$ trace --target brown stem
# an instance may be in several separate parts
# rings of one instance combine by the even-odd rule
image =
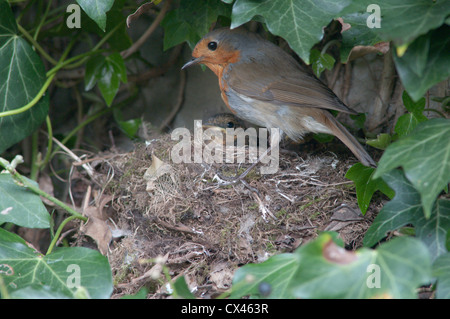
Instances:
[[[122,57],[125,59],[132,54],[138,50],[159,25],[162,20],[170,7],[171,0],[166,0],[161,10],[155,19],[150,26],[140,38],[135,42],[133,44],[131,47],[121,52]]]

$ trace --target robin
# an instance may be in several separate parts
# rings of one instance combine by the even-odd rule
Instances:
[[[277,46],[255,34],[240,28],[231,30],[227,28],[222,28],[213,31],[204,36],[196,45],[192,53],[193,59],[184,65],[182,69],[197,64],[204,64],[218,76],[221,96],[227,106],[237,117],[254,124],[269,128],[277,128],[294,141],[300,140],[303,135],[310,132],[332,134],[339,138],[353,153],[363,165],[377,167],[375,162],[356,139],[343,125],[338,122],[328,110],[333,110],[353,114],[358,114],[349,108],[324,84],[308,69],[297,62],[294,58]]]
[[[203,129],[213,128],[225,134],[227,128],[233,128],[231,129],[241,128],[245,129],[245,126],[239,118],[232,114],[228,113],[218,113],[208,118],[203,125]]]
[[[232,129],[237,129],[241,128],[245,131],[245,126],[243,122],[239,118],[234,115],[230,113],[218,113],[208,118],[202,125],[203,130],[209,130],[207,129],[213,130],[219,133],[221,137],[220,142],[224,145],[226,145],[227,128]],[[234,142],[236,143],[237,136],[236,133],[233,137]]]

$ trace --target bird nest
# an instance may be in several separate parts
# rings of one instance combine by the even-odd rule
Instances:
[[[322,231],[337,231],[348,249],[354,249],[360,247],[365,232],[381,206],[383,198],[376,198],[364,217],[357,207],[354,184],[345,178],[345,173],[355,160],[345,158],[347,152],[337,155],[329,151],[310,151],[307,145],[302,145],[299,152],[280,152],[279,171],[274,174],[260,175],[258,166],[245,178],[246,184],[240,182],[224,186],[218,176],[231,176],[241,173],[249,164],[220,164],[188,163],[174,164],[170,158],[170,149],[175,143],[167,134],[144,145],[137,145],[134,151],[126,154],[108,154],[95,167],[98,174],[108,181],[101,193],[103,200],[97,200],[100,212],[83,230],[85,240],[93,238],[98,247],[109,259],[115,280],[115,297],[135,292],[145,285],[152,298],[163,298],[169,295],[160,271],[163,263],[172,278],[184,275],[189,287],[203,296],[213,297],[230,287],[234,271],[240,266],[249,263],[259,263],[276,254],[293,251],[299,246],[313,239]]]

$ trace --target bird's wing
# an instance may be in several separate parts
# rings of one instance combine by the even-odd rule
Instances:
[[[251,62],[232,65],[227,75],[227,82],[230,87],[239,93],[255,99],[267,101],[272,101],[279,104],[287,104],[302,107],[309,107],[341,111],[342,112],[356,114],[356,112],[347,107],[331,90],[311,73],[306,70],[302,70],[300,66],[293,63],[284,67],[284,69],[272,64],[272,65]]]

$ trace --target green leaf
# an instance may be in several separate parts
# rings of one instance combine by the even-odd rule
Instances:
[[[132,45],[132,41],[128,33],[125,21],[126,19],[123,14],[121,10],[113,8],[108,12],[107,16],[107,20],[105,32],[107,33],[113,30],[118,24],[122,24],[111,36],[107,41],[111,48],[119,52],[124,50],[128,48]]]
[[[184,276],[179,276],[175,281],[173,285],[173,288],[178,298],[191,299],[195,299],[195,297],[191,292],[185,280]]]
[[[450,200],[439,199],[434,207],[430,218],[428,219],[422,214],[416,219],[411,222],[416,227],[416,237],[420,238],[429,249],[432,259],[433,260],[442,254],[447,253],[446,244],[446,238],[448,231],[450,228]]]
[[[127,83],[126,67],[120,53],[116,52],[106,57],[102,56],[102,55],[91,58],[86,65],[85,80],[85,87],[86,91],[91,89],[98,83],[100,91],[108,106],[110,106],[120,86],[120,82]]]
[[[416,298],[416,290],[420,285],[428,283],[431,279],[431,263],[426,247],[419,241],[412,238],[397,238],[379,247],[375,250],[363,248],[353,252],[347,251],[334,243],[330,234],[321,234],[318,238],[297,249],[293,254],[283,254],[274,256],[260,264],[251,264],[244,266],[237,270],[234,277],[231,298],[239,298],[249,295],[253,298],[262,296],[258,289],[262,283],[271,287],[269,298],[369,298],[386,296],[396,298]]]
[[[394,129],[398,136],[399,137],[405,136],[410,134],[415,128],[419,123],[419,119],[412,113],[406,113],[408,114],[404,114],[398,118],[397,122]]]
[[[10,293],[10,297],[13,299],[68,299],[72,297],[58,291],[54,291],[48,286],[31,285],[33,286],[28,286],[24,288],[15,290]]]
[[[389,146],[384,153],[379,162],[373,178],[377,178],[397,167],[402,166],[408,179],[419,192],[426,217],[430,216],[433,204],[439,194],[450,181],[450,120],[439,118],[420,123],[413,132],[409,135],[400,139]]]
[[[310,58],[311,64],[313,71],[317,77],[320,77],[320,74],[326,69],[330,70],[334,67],[335,60],[332,56],[326,53],[322,54],[319,50],[315,49],[313,49],[310,54]]]
[[[437,278],[436,298],[441,299],[450,299],[450,252],[440,256],[433,264],[433,276]]]
[[[327,26],[332,19],[339,17],[340,12],[351,2],[346,0],[335,1],[327,0],[320,0],[312,2],[307,1],[285,0],[263,0],[259,1],[245,0],[238,0],[233,4],[231,28],[235,28],[249,21],[256,16],[261,16],[266,24],[269,31],[273,34],[284,38],[290,46],[299,56],[305,63],[310,64],[310,49],[323,38],[323,27]]]
[[[416,190],[412,186],[410,182],[406,179],[400,170],[394,170],[383,175],[383,178],[386,182],[395,192],[395,196],[390,202],[386,203],[379,213],[366,233],[363,242],[364,246],[372,247],[380,240],[385,237],[388,231],[392,231],[411,223],[411,221],[419,218],[423,211],[420,202],[420,197]]]
[[[411,96],[413,100],[417,100],[421,99],[428,89],[434,85],[446,79],[450,76],[450,55],[447,53],[450,52],[450,26],[445,25],[437,29],[429,32],[413,41],[408,47],[406,52],[400,57],[394,52],[393,58],[400,78],[405,88]]]
[[[379,149],[384,150],[391,144],[392,140],[392,138],[390,134],[384,133],[380,133],[382,134],[378,134],[376,139],[370,139],[366,141],[366,144]]]
[[[18,35],[18,31],[14,16],[7,2],[0,0],[0,112],[11,111],[26,105],[34,98],[44,85],[46,79],[44,66],[38,55],[24,39]],[[41,125],[48,113],[49,99],[48,95],[42,97],[38,103],[26,111],[12,116],[0,117],[0,154],[4,152],[6,149],[27,137]]]
[[[118,121],[117,124],[118,122],[120,128],[130,139],[135,138],[138,131],[143,121],[139,118],[135,118],[137,119],[132,119],[125,121]]]
[[[342,17],[344,22],[350,25],[349,29],[342,32],[342,43],[340,53],[340,58],[343,63],[348,62],[348,58],[351,51],[355,46],[371,46],[382,41],[381,39],[373,29],[367,27],[367,19],[371,13],[366,12],[366,10],[362,10],[358,13],[356,8],[355,10],[356,12],[351,12],[348,14],[346,14]]]
[[[299,268],[293,279],[295,283],[293,290],[294,296],[298,298],[375,298],[380,297],[403,298],[417,298],[416,289],[420,286],[427,283],[431,280],[431,262],[426,247],[419,241],[412,238],[405,237],[395,239],[380,246],[375,250],[361,248],[355,253],[350,253],[336,246],[332,243],[323,241],[309,247],[308,251],[303,251],[302,258],[304,262]]]
[[[206,34],[208,33],[212,24],[218,20],[216,19],[220,16],[230,17],[231,13],[231,6],[225,3],[214,0],[194,1],[186,0],[182,0],[178,8],[168,13],[161,23],[165,31],[164,38],[164,50],[183,42],[187,41],[191,48]]]
[[[446,252],[446,237],[447,233],[450,228],[450,201],[446,200],[438,200],[432,211],[430,218],[425,218],[420,201],[420,195],[411,184],[404,176],[400,170],[394,170],[382,176],[387,183],[395,192],[395,197],[383,207],[367,231],[363,241],[364,246],[372,247],[379,241],[386,236],[387,232],[396,230],[406,225],[411,224],[415,226],[415,232],[417,237],[428,247],[432,260],[436,259],[440,255]]]
[[[395,126],[395,131],[399,137],[403,136],[408,135],[414,130],[418,123],[423,122],[429,120],[423,113],[425,106],[426,101],[423,97],[416,102],[412,99],[405,90],[402,95],[402,99],[405,107],[410,113],[405,114],[399,117]]]
[[[355,126],[359,129],[364,129],[364,124],[366,120],[366,115],[363,113],[359,113],[355,115],[351,114],[350,113],[350,117],[354,122]]]
[[[355,182],[358,205],[362,213],[365,214],[367,210],[373,195],[377,190],[379,190],[390,198],[394,197],[394,192],[381,178],[373,179],[374,168],[364,166],[360,163],[355,163],[347,172],[345,177]]]
[[[112,7],[114,3],[114,0],[77,0],[77,2],[88,16],[97,23],[97,24],[104,32],[106,25],[106,14]]]
[[[446,244],[445,245],[447,250],[450,251],[450,230],[447,230],[446,240]]]
[[[147,299],[148,290],[144,287],[137,292],[137,293],[133,295],[125,295],[120,298],[121,299]]]
[[[381,27],[372,29],[373,32],[377,34],[382,41],[394,41],[396,45],[407,44],[422,35],[433,29],[435,29],[444,24],[446,18],[450,13],[450,7],[446,0],[426,1],[428,0],[381,0],[374,2],[371,0],[361,0],[359,1],[353,1],[351,5],[346,8],[343,13],[359,13],[368,17],[373,12],[367,12],[367,7],[371,4],[375,4],[380,7],[381,19]],[[364,24],[360,26],[364,29]]]
[[[0,205],[0,224],[6,222],[10,222],[23,227],[34,228],[50,228],[50,216],[39,196],[22,186],[17,185],[10,174],[0,174],[0,192],[1,196]],[[37,183],[30,180],[28,181],[38,187]]]
[[[113,115],[115,120],[118,124],[121,130],[131,139],[135,138],[142,124],[142,120],[140,118],[125,120],[123,120],[123,115],[121,110],[117,108],[113,110]]]
[[[319,142],[322,143],[326,143],[330,142],[334,139],[334,135],[323,133],[315,133],[314,135],[313,133],[313,138]]]
[[[426,101],[424,97],[421,98],[421,99],[416,102],[412,100],[412,99],[407,92],[408,91],[403,91],[402,96],[402,100],[405,107],[409,112],[419,115],[424,115],[422,114],[423,112],[425,107]]]
[[[242,267],[237,270],[234,275],[231,297],[232,299],[250,295],[254,298],[260,297],[259,286],[263,283],[269,283],[271,286],[271,291],[270,295],[264,297],[279,299],[292,298],[291,294],[288,290],[289,285],[291,284],[292,276],[298,267],[299,263],[298,258],[293,254],[286,253],[273,256],[266,261],[260,264],[249,264]]]
[[[56,248],[51,254],[44,256],[28,246],[24,240],[18,236],[0,228],[0,265],[2,265],[2,277],[8,292],[12,294],[17,290],[31,286],[33,290],[41,288],[45,291],[49,289],[56,293],[73,297],[80,296],[80,290],[85,289],[91,298],[109,298],[113,289],[111,269],[107,259],[97,251],[82,247]]]

